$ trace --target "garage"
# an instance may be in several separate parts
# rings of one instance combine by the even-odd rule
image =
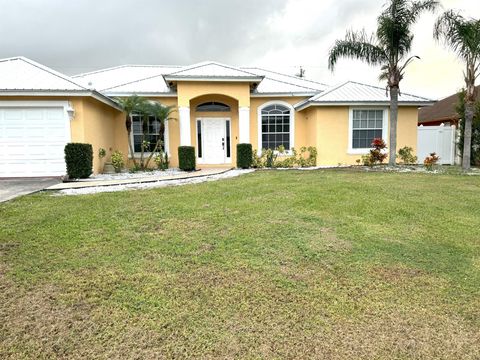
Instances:
[[[38,177],[61,176],[65,174],[64,149],[65,144],[70,141],[70,120],[66,110],[68,106],[67,102],[32,101],[28,102],[16,101],[0,101],[0,178],[13,177]]]

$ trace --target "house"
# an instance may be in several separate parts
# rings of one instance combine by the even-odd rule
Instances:
[[[455,125],[458,129],[458,123],[460,118],[456,110],[457,105],[459,101],[458,92],[437,102],[432,106],[424,107],[419,110],[419,115],[418,124],[425,126],[438,126],[442,124],[446,126]],[[480,100],[480,86],[477,86],[476,89],[477,97],[477,101]]]
[[[385,89],[350,81],[334,87],[321,83],[258,68],[240,68],[209,61],[189,66],[151,66],[129,65],[110,68],[70,77],[23,57],[0,59],[0,177],[59,176],[65,173],[63,149],[67,142],[85,142],[93,145],[95,156],[102,147],[109,153],[115,150],[128,154],[127,134],[125,128],[125,116],[114,101],[115,97],[123,97],[136,94],[177,108],[176,121],[168,121],[165,131],[165,144],[173,166],[178,166],[177,149],[181,144],[195,146],[199,167],[236,166],[236,144],[251,143],[255,149],[274,148],[282,145],[288,150],[305,146],[315,146],[318,151],[317,165],[355,164],[356,160],[369,151],[371,140],[377,136],[388,140],[389,118],[389,101]],[[418,108],[433,104],[430,99],[402,93],[399,100],[398,146],[417,147],[417,130]],[[135,151],[139,151],[142,130],[139,117],[133,116],[133,140]],[[150,119],[147,137],[152,142],[158,137],[156,119]],[[94,172],[102,171],[102,161],[94,156]]]

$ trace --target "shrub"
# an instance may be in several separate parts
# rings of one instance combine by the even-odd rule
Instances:
[[[111,160],[113,166],[116,172],[120,172],[123,169],[124,165],[124,158],[122,152],[118,150],[117,150],[112,153]]]
[[[401,160],[403,164],[416,164],[418,159],[416,155],[415,157],[413,154],[413,148],[411,147],[405,146],[399,150],[398,156]]]
[[[437,164],[440,159],[440,158],[435,152],[433,153],[432,153],[424,159],[424,164],[425,168],[429,171],[432,171],[434,166]]]
[[[79,143],[68,143],[64,149],[66,166],[68,176],[73,179],[84,178],[88,178],[92,174],[93,160],[93,148],[91,144]]]
[[[160,170],[164,170],[168,169],[169,165],[169,161],[168,154],[165,152],[160,152],[155,156],[154,161],[156,164],[158,169]]]
[[[192,146],[179,146],[178,149],[179,167],[181,170],[188,171],[193,171],[197,168],[196,167],[195,148]]]
[[[247,143],[243,143],[241,144],[237,144],[237,167],[243,169],[247,169],[251,167],[252,165],[252,145]]]
[[[103,159],[106,155],[106,150],[104,148],[100,148],[98,152],[98,155],[100,159]]]
[[[305,167],[311,167],[316,166],[317,158],[317,149],[314,147],[302,147],[299,154],[295,148],[291,148],[291,155],[286,153],[286,149],[282,146],[280,146],[274,150],[270,149],[263,149],[259,156],[256,149],[252,155],[252,167],[257,168],[282,168]]]
[[[362,160],[365,166],[373,166],[377,164],[381,164],[388,156],[385,150],[387,148],[386,144],[384,140],[380,138],[375,138],[371,143],[372,148],[369,153],[369,154],[362,156]]]

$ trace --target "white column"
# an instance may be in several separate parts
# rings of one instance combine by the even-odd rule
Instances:
[[[190,114],[190,108],[188,107],[179,107],[179,116],[180,138],[180,146],[191,146],[191,137]]]
[[[250,143],[250,108],[248,107],[239,107],[239,143]]]

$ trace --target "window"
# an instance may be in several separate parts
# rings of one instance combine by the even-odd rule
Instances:
[[[371,148],[372,141],[376,138],[383,138],[384,122],[384,110],[352,110],[352,138],[351,149],[364,149]]]
[[[226,157],[229,158],[231,157],[231,150],[230,141],[231,143],[230,134],[230,120],[226,120]]]
[[[134,151],[137,153],[141,152],[142,148],[142,135],[145,129],[145,136],[144,140],[150,143],[145,149],[145,152],[150,152],[154,150],[156,144],[159,139],[159,135],[161,123],[155,117],[151,116],[148,119],[146,124],[144,124],[144,129],[142,129],[142,125],[141,116],[136,115],[132,115],[133,129],[132,127],[133,139]],[[168,147],[166,136],[164,136],[164,148],[167,149]],[[165,135],[167,132],[165,129]]]
[[[273,150],[280,146],[284,146],[286,150],[290,150],[292,145],[291,140],[291,109],[281,104],[274,104],[264,107],[261,111],[261,149],[271,149]]]
[[[230,106],[227,105],[222,103],[216,102],[207,102],[197,106],[196,111],[199,112],[230,112]]]
[[[202,158],[202,124],[201,120],[197,120],[197,144],[198,154],[198,158]]]

